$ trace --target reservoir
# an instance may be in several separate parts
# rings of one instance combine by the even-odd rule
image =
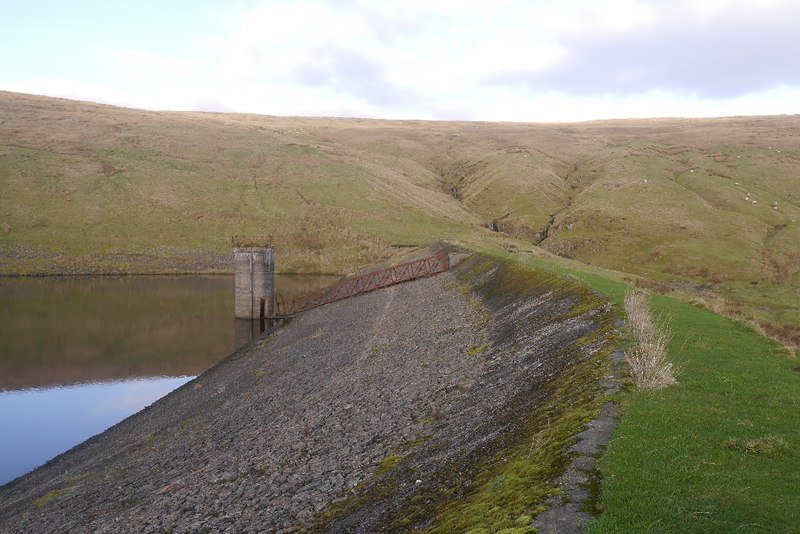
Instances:
[[[0,278],[0,486],[124,419],[221,361],[224,357],[259,334],[258,324],[233,320],[233,276],[130,276],[126,277]],[[286,300],[333,283],[338,276],[276,275],[276,290]]]

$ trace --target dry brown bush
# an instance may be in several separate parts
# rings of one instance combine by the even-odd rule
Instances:
[[[673,366],[667,357],[667,347],[671,334],[668,324],[653,318],[647,302],[647,296],[644,292],[635,289],[627,294],[625,300],[625,308],[636,343],[627,353],[627,358],[635,385],[639,388],[650,389],[659,389],[676,383],[673,373]]]
[[[646,289],[650,291],[662,294],[666,294],[670,293],[671,289],[669,286],[661,282],[644,278],[639,278],[633,279],[629,278],[625,278],[625,282],[632,283],[638,288]]]

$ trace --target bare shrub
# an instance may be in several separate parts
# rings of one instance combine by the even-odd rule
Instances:
[[[633,279],[635,280],[627,279],[625,281],[631,281],[637,288],[641,288],[645,289],[662,294],[668,294],[671,290],[671,288],[665,284],[660,282],[643,278]]]
[[[667,360],[667,345],[671,336],[669,326],[665,321],[654,319],[650,313],[646,294],[639,290],[634,290],[626,295],[625,302],[625,308],[636,342],[634,346],[628,351],[627,356],[634,382],[637,387],[647,389],[659,389],[676,383],[673,373],[673,364]]]

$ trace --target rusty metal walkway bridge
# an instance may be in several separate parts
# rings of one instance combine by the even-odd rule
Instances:
[[[300,312],[378,289],[444,272],[449,269],[449,254],[445,251],[441,251],[435,255],[355,276],[345,278],[333,285],[318,291],[290,300],[283,300],[280,295],[276,295],[276,308],[271,316],[277,319],[292,316]]]

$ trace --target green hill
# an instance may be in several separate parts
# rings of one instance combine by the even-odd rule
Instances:
[[[277,246],[280,270],[295,272],[345,272],[401,254],[404,245],[420,245],[443,238],[483,247],[556,255],[651,280],[645,283],[661,289],[689,291],[718,311],[755,317],[773,334],[800,344],[800,117],[632,120],[561,124],[392,121],[322,118],[290,118],[228,114],[148,112],[0,91],[0,274],[203,271],[228,270],[226,259],[233,234],[271,234]]]

